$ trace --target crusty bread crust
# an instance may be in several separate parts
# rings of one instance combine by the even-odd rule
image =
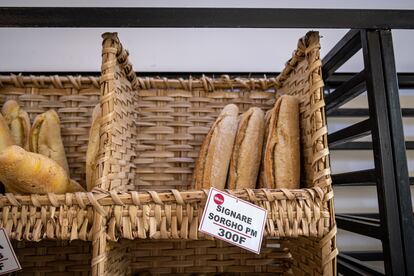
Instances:
[[[235,104],[230,104],[225,106],[205,138],[201,147],[194,172],[194,185],[196,189],[215,187],[220,189],[224,189],[226,183],[228,170],[237,129],[238,115],[238,108]]]
[[[232,157],[230,165],[228,185],[228,189],[237,189],[250,188],[254,189],[256,186],[261,158],[264,133],[264,113],[260,108],[252,107],[246,112],[242,116],[240,120],[236,137],[233,149]]]
[[[300,185],[300,151],[299,102],[296,97],[289,96],[284,98],[280,107],[280,112],[279,112],[277,129],[278,141],[275,151],[275,178],[276,188],[298,189]]]
[[[0,113],[0,152],[7,148],[8,147],[15,144],[14,141],[14,140],[11,134],[6,121],[2,115]]]
[[[4,118],[9,128],[10,133],[12,136],[15,143],[16,144],[25,149],[28,150],[29,137],[30,127],[30,120],[27,112],[21,109],[19,105],[16,101],[12,100],[7,100],[4,104],[1,111]]]
[[[297,98],[293,96],[284,95],[277,100],[270,116],[268,133],[266,138],[266,145],[263,163],[264,177],[262,185],[266,188],[287,188],[292,189],[299,188],[300,180],[300,147],[299,124],[299,102]]]
[[[274,106],[273,108],[267,111],[265,115],[264,122],[264,136],[262,150],[260,169],[259,176],[259,181],[258,188],[267,188],[265,177],[264,169],[265,165],[265,157],[267,145],[267,142],[269,134],[270,124],[270,120],[274,111]]]
[[[64,146],[62,141],[60,120],[58,115],[56,111],[51,109],[46,112],[39,115],[35,118],[33,125],[30,132],[29,143],[29,148],[32,152],[41,154],[50,158],[54,160],[69,174],[69,168],[66,157]]]
[[[0,152],[0,180],[5,186],[7,192],[14,192],[24,194],[36,193],[40,194],[51,193],[66,193],[69,185],[69,179],[65,170],[55,161],[43,155],[26,151],[22,148],[16,145],[13,145]]]

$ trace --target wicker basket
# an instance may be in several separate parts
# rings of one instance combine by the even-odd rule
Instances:
[[[12,241],[23,270],[16,274],[33,275],[89,275],[91,271],[91,261],[93,254],[92,242],[100,233],[100,225],[93,225],[95,210],[86,193],[60,195],[51,194],[45,195],[19,195],[7,194],[0,197],[0,227],[5,228]],[[12,76],[0,76],[0,106],[8,99],[17,100],[29,114],[32,122],[35,116],[52,108],[58,111],[61,120],[62,130],[62,136],[69,165],[71,177],[85,184],[85,157],[89,132],[92,108],[100,101],[100,89],[99,78],[93,77],[49,76],[36,77],[32,76],[10,75]]]
[[[89,242],[79,241],[67,242],[69,241],[58,241],[47,240],[39,242],[15,241],[12,243],[23,270],[16,274],[21,275],[31,275],[35,276],[42,275],[80,275],[85,276],[90,275],[92,251],[91,250],[91,245]]]
[[[100,101],[104,116],[101,123],[100,147],[95,178],[98,185],[93,192],[59,195],[0,195],[0,226],[6,229],[14,244],[25,275],[36,271],[35,275],[120,275],[140,273],[165,274],[207,274],[228,273],[253,274],[336,275],[336,235],[326,133],[318,34],[312,31],[299,41],[298,48],[278,78],[248,79],[231,79],[225,76],[219,79],[165,79],[136,77],[125,51],[115,34],[104,34],[101,81],[94,77],[50,76],[41,77],[23,76],[0,76],[0,104],[11,98],[18,100],[32,117],[50,108],[58,110],[62,124],[62,134],[72,177],[84,184],[84,167],[91,113],[94,105]],[[252,202],[269,210],[261,255],[256,255],[199,233],[197,229],[208,191],[191,189],[192,172],[202,140],[223,106],[234,102],[243,111],[254,105],[267,110],[273,105],[276,93],[296,94],[301,98],[302,184],[307,188],[295,190],[250,190],[228,191],[238,197]]]
[[[106,228],[106,235],[101,237],[108,243],[100,242],[98,272],[112,271],[117,265],[106,256],[114,250],[124,251],[131,272],[146,271],[155,274],[196,273],[253,273],[285,273],[317,275],[336,275],[336,232],[331,184],[321,69],[319,34],[311,31],[305,37],[299,40],[298,47],[282,72],[276,79],[231,79],[225,76],[219,79],[206,78],[192,79],[140,78],[136,76],[127,54],[115,33],[103,34],[101,93],[101,105],[103,112],[100,136],[100,151],[98,155],[96,175],[97,185],[96,191],[107,193],[110,203],[98,202],[101,222]],[[300,97],[300,117],[302,154],[302,185],[307,188],[294,190],[280,189],[270,190],[266,189],[227,191],[233,195],[254,203],[268,210],[263,253],[258,257],[215,240],[197,231],[208,190],[191,190],[191,182],[194,165],[201,144],[212,123],[226,104],[235,103],[243,112],[253,105],[268,110],[279,94],[291,94]],[[110,245],[121,239],[117,246]],[[127,243],[122,239],[135,240]]]

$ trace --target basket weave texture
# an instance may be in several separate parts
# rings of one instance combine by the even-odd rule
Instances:
[[[182,79],[140,78],[135,75],[126,51],[115,34],[103,34],[102,77],[42,76],[0,76],[0,103],[12,98],[20,102],[31,118],[52,107],[58,112],[62,123],[62,134],[72,177],[84,184],[85,174],[85,157],[92,109],[99,101],[103,112],[100,134],[100,144],[95,178],[97,186],[92,192],[60,195],[20,195],[8,194],[0,197],[1,227],[5,227],[12,240],[25,240],[21,248],[32,248],[37,241],[53,246],[50,240],[81,240],[85,255],[90,253],[90,270],[82,269],[86,259],[79,260],[79,266],[55,266],[43,273],[60,273],[64,275],[121,275],[146,272],[154,274],[229,273],[251,274],[336,275],[336,235],[327,141],[327,133],[319,52],[319,34],[311,31],[299,41],[298,47],[280,75],[275,78],[249,79],[222,77],[215,79],[206,77]],[[242,112],[253,106],[268,110],[280,94],[295,94],[300,100],[302,175],[302,189],[293,190],[281,189],[233,190],[228,192],[268,210],[262,254],[255,255],[197,232],[208,190],[192,190],[191,181],[196,158],[203,139],[222,108],[229,103],[237,104]],[[19,254],[30,260],[30,254],[40,259],[48,255],[47,250],[29,251]],[[78,252],[68,250],[66,259],[75,260]],[[49,258],[59,260],[59,253]]]
[[[236,104],[242,112],[253,106],[267,110],[272,107],[278,95],[287,94],[298,96],[300,103],[301,153],[302,159],[302,189],[292,190],[283,189],[271,190],[266,189],[227,191],[234,195],[254,203],[268,210],[268,216],[265,232],[267,238],[289,238],[292,257],[300,258],[304,247],[294,238],[303,237],[310,241],[304,244],[315,246],[304,250],[317,258],[309,256],[308,261],[297,260],[297,272],[332,275],[336,270],[335,260],[336,252],[335,236],[336,232],[333,207],[333,194],[331,186],[326,120],[324,111],[323,86],[319,53],[320,46],[318,33],[310,32],[299,41],[297,49],[278,78],[267,79],[231,79],[225,76],[218,79],[204,77],[197,79],[137,78],[128,57],[129,53],[124,49],[116,34],[110,33],[103,34],[102,69],[102,94],[101,103],[104,119],[101,125],[101,144],[96,173],[98,189],[110,192],[111,197],[115,204],[101,210],[102,221],[107,227],[107,239],[112,242],[121,239],[191,240],[212,239],[197,231],[207,194],[207,190],[192,190],[191,183],[195,160],[205,135],[223,107],[230,103]],[[148,191],[143,194],[136,191]],[[154,247],[159,244],[153,242]]]

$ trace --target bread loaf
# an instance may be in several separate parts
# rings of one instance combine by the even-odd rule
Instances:
[[[262,148],[264,133],[264,113],[260,108],[252,107],[242,115],[238,125],[237,135],[235,139],[230,166],[228,184],[228,189],[237,189],[250,188],[254,189],[256,186],[260,163],[261,163]]]
[[[61,137],[60,122],[58,114],[54,110],[50,110],[41,114],[36,117],[30,132],[29,141],[29,148],[31,152],[38,153],[48,157],[54,160],[69,174],[69,168],[66,157],[65,151]]]
[[[19,193],[23,194],[34,193],[42,194],[51,192],[56,193],[64,193],[68,190],[69,182],[69,178],[65,170],[53,160],[46,157],[47,156],[26,151],[19,146],[13,145],[0,152],[0,180],[5,186],[7,192]]]
[[[287,188],[292,189],[299,188],[300,184],[300,148],[299,113],[299,102],[297,98],[293,96],[283,95],[276,102],[274,107],[269,113],[265,146],[265,151],[263,161],[263,175],[262,186],[266,188]]]
[[[225,188],[230,161],[234,142],[237,130],[238,114],[239,111],[237,106],[233,104],[225,106],[205,138],[201,147],[194,171],[194,185],[196,189],[215,187],[221,189]]]
[[[269,110],[265,113],[264,122],[264,136],[262,148],[262,154],[261,156],[262,160],[260,166],[259,179],[259,183],[258,188],[266,188],[265,182],[264,169],[264,161],[267,143],[267,138],[269,135],[269,128],[270,120],[271,116],[274,111],[274,106],[273,108]]]
[[[101,111],[100,104],[95,106],[92,115],[92,122],[89,134],[89,138],[87,151],[86,156],[86,179],[87,191],[91,191],[95,185],[94,181],[94,177],[96,168],[96,160],[99,148],[99,139],[100,125]]]
[[[13,100],[8,100],[3,106],[1,111],[6,121],[14,141],[17,145],[27,150],[28,150],[29,137],[30,127],[30,120],[27,112],[20,108],[19,104]]]
[[[11,134],[8,126],[6,121],[2,115],[0,113],[0,152],[7,148],[8,147],[15,144],[14,140]]]

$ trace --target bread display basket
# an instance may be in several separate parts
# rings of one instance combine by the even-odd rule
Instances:
[[[94,178],[97,186],[89,193],[30,195],[5,194],[0,197],[1,225],[12,240],[23,269],[20,273],[38,275],[112,275],[229,274],[336,275],[336,230],[331,182],[321,68],[319,34],[311,31],[299,40],[297,48],[281,73],[275,78],[231,78],[227,76],[178,79],[139,77],[134,71],[126,51],[115,33],[104,33],[103,39],[101,77],[78,76],[0,76],[0,105],[7,99],[16,99],[32,117],[50,108],[56,109],[61,119],[62,136],[72,177],[85,185],[85,160],[92,110],[96,103],[100,103],[102,112],[98,153]],[[194,189],[192,183],[194,165],[204,138],[223,107],[230,103],[236,104],[242,113],[252,106],[270,110],[277,97],[284,94],[296,95],[300,101],[301,189],[255,189],[227,190],[226,192],[264,208],[268,211],[261,253],[257,255],[199,232],[198,228],[208,192]]]

